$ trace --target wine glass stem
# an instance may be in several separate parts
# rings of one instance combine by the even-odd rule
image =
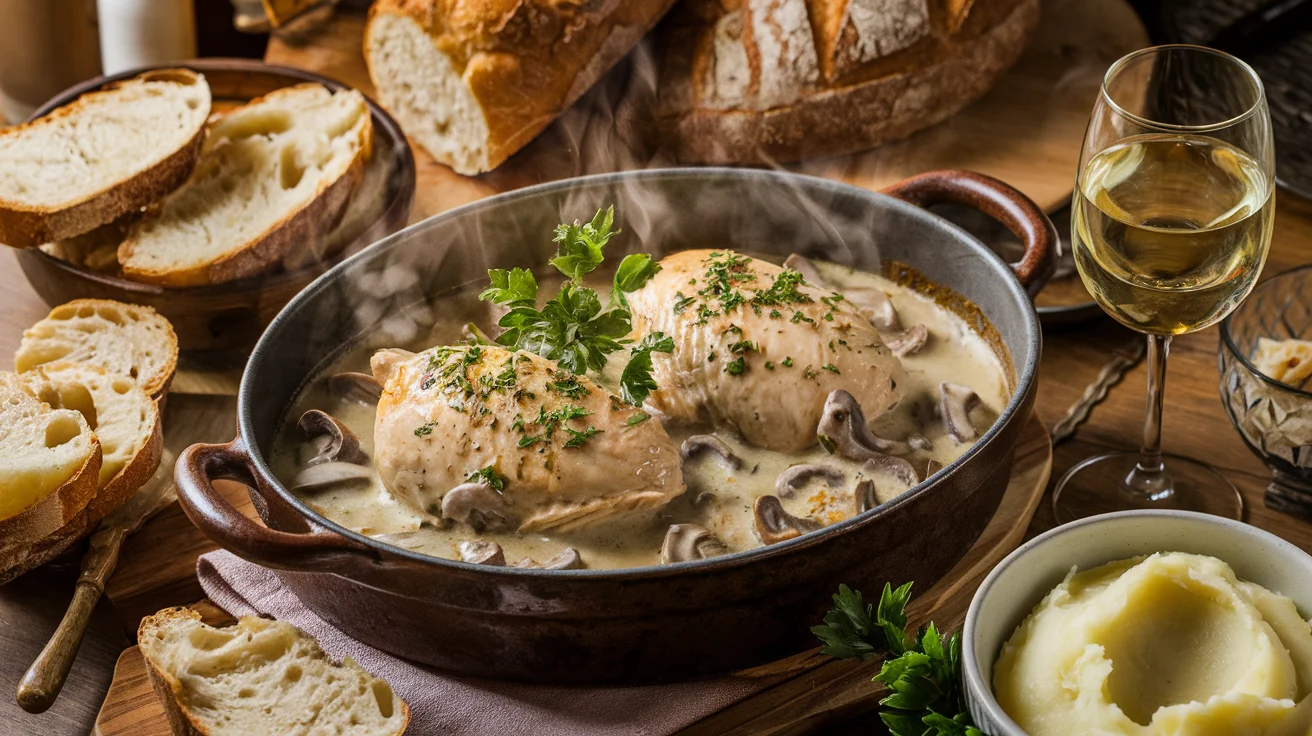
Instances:
[[[1147,396],[1144,425],[1144,433],[1139,461],[1124,480],[1125,491],[1133,496],[1150,501],[1162,501],[1174,493],[1172,478],[1162,462],[1161,439],[1161,427],[1164,398],[1164,387],[1171,336],[1148,335],[1147,364]]]

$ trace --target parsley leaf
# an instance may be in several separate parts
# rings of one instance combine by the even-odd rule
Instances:
[[[648,334],[636,345],[631,350],[631,359],[624,369],[620,381],[621,397],[624,401],[634,406],[641,406],[650,393],[659,387],[651,375],[653,369],[651,352],[672,353],[675,347],[672,339],[659,331]]]
[[[465,482],[469,483],[478,482],[483,482],[498,491],[504,490],[506,483],[506,479],[495,472],[494,466],[487,466],[471,474],[467,477]]]
[[[488,274],[491,285],[478,296],[481,301],[491,301],[496,304],[513,308],[518,307],[533,307],[536,303],[538,287],[535,278],[530,270],[522,268],[514,268],[509,270],[501,269],[489,269]]]
[[[843,585],[834,597],[834,607],[812,631],[824,644],[823,653],[840,658],[867,657],[882,651],[889,653],[874,680],[883,683],[890,693],[880,701],[880,718],[894,736],[985,736],[970,720],[965,708],[960,669],[961,643],[958,635],[943,636],[931,622],[915,636],[906,636],[907,618],[905,608],[910,598],[911,582],[894,589],[886,583],[877,606],[865,602],[860,592]]]
[[[592,271],[603,261],[603,250],[609,239],[619,231],[612,232],[614,209],[613,205],[605,210],[599,210],[589,223],[581,224],[576,220],[572,225],[562,224],[556,228],[553,241],[559,244],[556,256],[550,260],[550,264],[575,282],[581,282],[583,276]]]
[[[650,419],[650,415],[642,411],[636,412],[627,419],[625,423],[626,426],[635,426]]]
[[[661,270],[661,266],[653,260],[649,254],[642,253],[627,255],[622,261],[614,276],[611,298],[612,305],[616,305],[628,309],[628,303],[625,294],[638,290]]]

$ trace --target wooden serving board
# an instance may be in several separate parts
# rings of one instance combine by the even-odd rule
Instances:
[[[824,656],[816,649],[743,673],[773,680],[773,684],[749,697],[686,728],[680,736],[731,734],[776,734],[812,731],[873,709],[881,693],[870,680],[879,667],[879,660],[837,661]],[[1031,416],[1018,443],[1012,478],[1000,507],[973,549],[947,576],[929,591],[915,593],[909,612],[913,626],[934,619],[941,627],[955,629],[961,625],[972,595],[986,574],[1021,542],[1046,488],[1052,465],[1052,447],[1046,430],[1035,414]],[[203,595],[195,576],[195,558],[213,547],[175,506],[151,520],[124,548],[119,569],[106,591],[132,634],[140,618],[166,606],[200,600]],[[99,736],[166,736],[170,733],[161,707],[153,693],[139,649],[133,645],[121,654],[93,733]],[[249,516],[255,515],[243,486],[228,484],[221,490]],[[217,624],[232,619],[204,600],[198,606],[207,620]],[[170,550],[161,560],[159,550]]]
[[[1084,133],[1105,70],[1116,59],[1149,43],[1148,34],[1126,0],[1043,0],[1041,19],[1028,49],[989,93],[948,120],[901,141],[852,155],[813,160],[783,167],[876,190],[917,173],[938,168],[965,168],[989,174],[1013,185],[1051,212],[1069,202]],[[535,140],[493,172],[475,177],[460,176],[416,148],[417,189],[412,212],[413,222],[466,203],[515,188],[571,176],[670,164],[629,150],[606,119],[612,111],[608,99],[619,99],[626,71],[620,67]],[[266,61],[317,72],[374,95],[362,54],[364,17],[342,13],[319,31],[294,45],[274,36],[266,54]]]

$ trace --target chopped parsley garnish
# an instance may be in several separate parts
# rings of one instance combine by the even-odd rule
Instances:
[[[767,370],[771,371],[775,370],[775,366],[773,362],[769,361],[765,361],[764,366]]]
[[[583,446],[585,442],[603,431],[594,426],[590,425],[584,430],[575,430],[568,427],[562,427],[571,436],[564,444],[564,448],[577,448]]]
[[[782,318],[782,313],[776,309],[772,309],[769,314],[770,319],[778,319]]]
[[[877,606],[866,603],[860,592],[840,584],[838,594],[833,597],[834,607],[812,631],[824,644],[822,653],[838,658],[864,658],[883,652],[888,653],[879,672],[873,679],[884,684],[890,692],[880,703],[880,718],[894,736],[985,736],[973,724],[966,710],[961,677],[961,642],[958,634],[942,635],[932,621],[917,634],[908,634],[905,608],[910,599],[911,582],[894,589],[886,583]]]
[[[652,417],[648,413],[641,411],[636,412],[627,419],[625,423],[626,426],[634,426],[643,423]]]
[[[487,466],[469,475],[466,479],[466,483],[482,482],[498,491],[504,490],[506,483],[506,479],[495,472],[494,466]]]
[[[731,375],[741,375],[746,369],[745,359],[741,356],[726,364],[724,371]]]
[[[782,363],[785,367],[793,367],[794,363],[791,357],[786,357]]]
[[[837,375],[841,375],[840,371],[837,367],[832,364],[827,363],[822,366],[822,369],[828,371]]]
[[[804,370],[804,377],[810,379],[815,379],[818,375],[811,365],[808,365]]]
[[[754,351],[757,349],[755,343],[748,340],[740,340],[729,345],[728,349],[731,353],[740,354]]]
[[[681,314],[689,305],[696,301],[696,297],[689,296],[685,296],[680,292],[676,292],[676,300],[673,305],[673,314]]]
[[[524,448],[539,443],[551,442],[558,430],[563,430],[571,436],[565,443],[565,447],[580,447],[590,438],[602,431],[590,426],[585,430],[574,430],[565,425],[566,421],[590,416],[592,412],[571,404],[552,412],[547,412],[545,407],[540,407],[537,417],[526,423],[521,416],[517,416],[516,421],[512,426],[522,432],[527,432],[526,424],[536,425],[540,430],[538,434],[522,436],[518,442],[518,448]]]
[[[803,321],[811,324],[815,324],[814,319],[807,317],[802,311],[795,311],[790,321],[795,324]]]
[[[581,384],[576,376],[572,375],[565,375],[557,380],[548,382],[547,385],[549,389],[568,398],[576,399],[581,398],[590,394],[590,390],[585,386]]]
[[[801,273],[791,269],[786,269],[777,274],[770,288],[756,292],[752,300],[754,304],[765,306],[777,306],[789,304],[813,302],[812,298],[800,292],[796,286],[805,283]]]
[[[416,437],[422,437],[430,435],[438,422],[436,421],[429,421],[413,430]]]
[[[625,367],[620,380],[620,392],[622,400],[634,406],[640,406],[650,393],[659,387],[652,376],[652,352],[672,353],[674,349],[673,339],[660,332],[648,334],[630,350],[631,359]]]

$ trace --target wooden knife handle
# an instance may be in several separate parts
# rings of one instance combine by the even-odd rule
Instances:
[[[53,704],[61,690],[82,642],[90,616],[103,592],[105,580],[114,567],[123,541],[127,535],[123,529],[110,529],[93,535],[90,549],[84,560],[72,600],[62,620],[46,645],[20,681],[16,697],[18,704],[29,713],[43,713]]]

